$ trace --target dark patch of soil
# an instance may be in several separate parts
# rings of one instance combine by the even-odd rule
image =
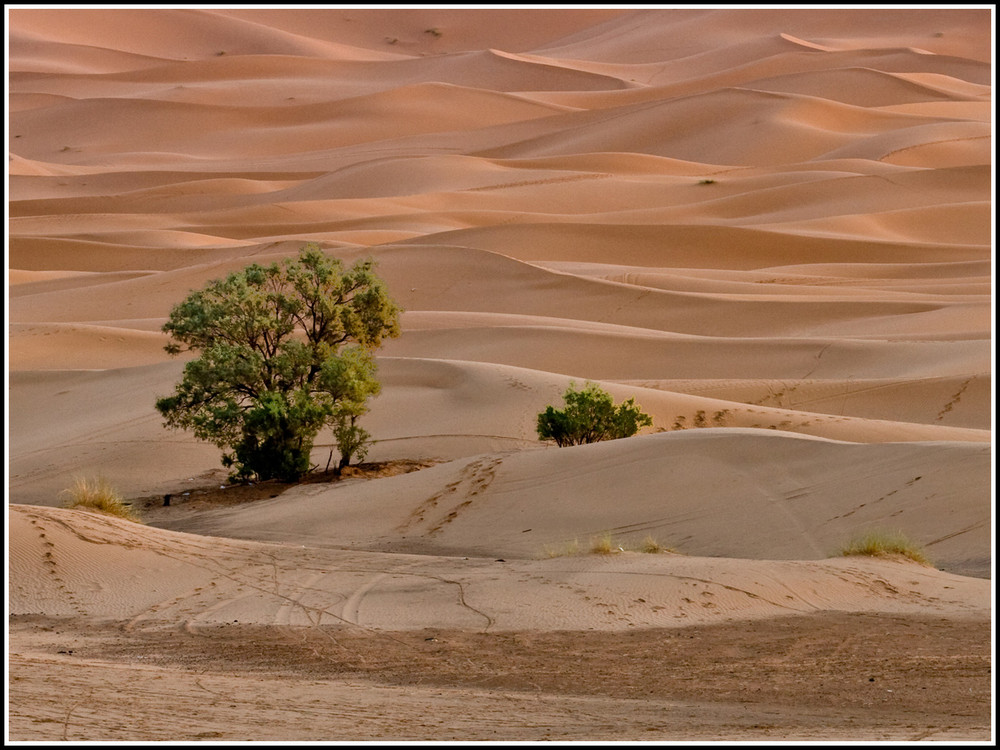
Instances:
[[[275,480],[243,483],[229,483],[224,480],[184,487],[165,494],[130,498],[125,501],[140,515],[142,521],[154,521],[216,507],[243,504],[277,497],[291,488],[302,485],[332,483],[351,480],[366,480],[403,474],[432,466],[434,462],[403,459],[385,462],[366,463],[345,467],[339,475],[333,470],[315,471],[308,473],[297,482],[288,483]]]

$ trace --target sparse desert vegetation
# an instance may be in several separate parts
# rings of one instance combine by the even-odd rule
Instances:
[[[162,330],[171,337],[164,348],[170,355],[197,352],[199,357],[187,365],[173,395],[156,399],[166,427],[191,431],[197,438],[231,450],[222,456],[223,466],[232,467],[231,482],[268,480],[295,481],[310,470],[310,452],[322,427],[331,427],[341,457],[336,471],[343,471],[353,458],[366,456],[371,435],[356,422],[369,410],[368,401],[381,391],[374,355],[385,339],[399,336],[399,309],[375,270],[376,262],[370,258],[359,260],[349,268],[311,242],[302,247],[297,258],[264,266],[253,264],[215,280],[174,306]]]
[[[550,558],[568,556],[574,556],[580,554],[580,544],[577,538],[559,545],[546,545],[544,549],[544,556]]]
[[[601,555],[610,555],[628,552],[638,552],[648,554],[670,553],[677,554],[676,549],[660,544],[652,535],[647,535],[638,543],[633,543],[617,539],[609,531],[591,537],[589,545],[585,550],[586,554]],[[545,550],[545,556],[550,558],[554,557],[573,556],[585,553],[577,538],[560,545],[546,545]]]
[[[76,479],[72,486],[63,491],[65,498],[62,508],[77,509],[91,510],[137,522],[141,522],[139,515],[127,504],[119,491],[104,477],[99,476],[94,478],[80,477]]]
[[[674,548],[661,545],[653,536],[645,536],[639,546],[638,551],[649,554],[658,554],[662,552],[667,552],[676,554],[676,550]]]
[[[933,566],[922,547],[911,540],[902,532],[898,530],[873,529],[862,533],[852,538],[840,551],[841,556],[867,556],[881,558],[905,558],[926,566]]]
[[[572,381],[563,395],[566,408],[558,409],[550,405],[537,416],[537,434],[542,441],[553,440],[558,446],[563,447],[631,437],[644,427],[653,425],[652,418],[639,407],[632,397],[616,406],[611,395],[596,383],[588,381],[581,390]]]
[[[590,549],[590,553],[595,554],[604,555],[624,551],[623,547],[614,541],[610,533],[606,533],[595,537],[591,540]]]

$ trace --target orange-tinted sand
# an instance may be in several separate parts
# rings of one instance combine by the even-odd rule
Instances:
[[[992,623],[992,210],[992,8],[625,9],[281,8],[8,9],[8,474],[9,740],[382,740],[991,739],[990,653],[977,640],[963,653],[944,655],[945,636]],[[190,291],[241,266],[290,258],[308,241],[349,262],[371,255],[403,312],[403,334],[378,351],[382,388],[363,424],[374,436],[370,472],[285,489],[253,502],[194,501],[195,491],[226,486],[218,448],[164,428],[153,402],[171,390],[184,364],[163,352],[165,316]],[[426,674],[409,682],[388,669],[318,673],[304,661],[286,674],[262,655],[303,642],[324,665],[336,639],[369,638],[389,649],[495,637],[534,645],[539,674],[570,675],[572,648],[543,649],[545,638],[597,638],[640,630],[664,638],[744,624],[741,643],[753,655],[788,616],[809,624],[797,642],[884,642],[882,657],[851,650],[814,660],[782,646],[789,682],[763,674],[764,697],[714,687],[705,693],[586,689],[584,677],[518,682],[501,670],[465,683],[427,655]],[[637,437],[565,450],[538,442],[534,419],[571,384],[590,380],[641,405],[655,421]],[[76,477],[103,475],[147,517],[144,526],[59,507]],[[934,565],[837,556],[848,538],[871,529],[900,530],[924,549]],[[921,653],[923,662],[895,662],[908,689],[847,683],[847,664],[888,664]],[[239,624],[260,655],[231,663],[219,627]],[[733,634],[711,641],[720,661],[694,677],[714,686]],[[321,433],[312,458],[320,471],[330,458],[332,438]],[[611,556],[586,554],[606,534],[622,549]],[[897,641],[900,630],[929,623],[926,640]],[[174,690],[179,716],[163,709],[156,695]],[[637,674],[624,650],[615,684]],[[635,552],[650,537],[674,553]],[[657,675],[681,668],[666,648]],[[429,468],[399,475],[388,469],[416,462]],[[961,695],[950,703],[928,702],[933,693]]]

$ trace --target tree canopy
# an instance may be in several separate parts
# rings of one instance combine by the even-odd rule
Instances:
[[[399,336],[399,308],[390,297],[372,259],[360,260],[346,270],[342,262],[323,253],[316,244],[303,246],[297,258],[264,266],[252,264],[193,292],[172,310],[162,330],[172,337],[165,350],[175,355],[188,350],[199,355],[188,362],[173,395],[156,400],[167,427],[183,429],[223,449],[223,465],[233,468],[232,480],[271,479],[293,481],[309,470],[310,454],[316,436],[325,425],[333,428],[343,467],[355,454],[362,456],[370,436],[356,422],[367,410],[368,399],[380,391],[374,354],[385,338]]]
[[[577,390],[575,384],[571,383],[563,397],[566,405],[564,409],[559,410],[550,405],[537,417],[537,432],[541,440],[553,440],[561,447],[622,438],[634,435],[644,426],[652,426],[652,418],[638,407],[632,398],[616,406],[611,395],[594,383],[588,381],[583,390]]]

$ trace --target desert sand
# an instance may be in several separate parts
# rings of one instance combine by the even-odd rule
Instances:
[[[993,741],[992,7],[798,8],[73,8],[8,6],[7,742],[477,741]],[[402,334],[377,352],[382,391],[362,422],[375,441],[365,461],[338,478],[324,470],[335,451],[328,432],[316,441],[313,473],[301,483],[229,486],[218,448],[164,427],[153,403],[174,388],[185,362],[164,352],[166,315],[191,291],[242,266],[291,258],[309,241],[348,263],[371,256],[403,312]],[[586,380],[639,404],[654,420],[635,437],[568,448],[539,442],[535,416]],[[104,476],[141,515],[141,523],[62,506],[75,478]],[[849,539],[870,530],[900,530],[932,560],[841,556]]]

